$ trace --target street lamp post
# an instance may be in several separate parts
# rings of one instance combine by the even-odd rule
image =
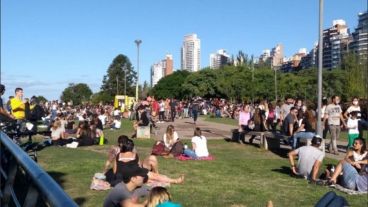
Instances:
[[[322,136],[322,116],[321,112],[322,98],[322,63],[323,41],[323,0],[319,0],[319,40],[318,47],[319,45],[318,62],[318,102],[317,127],[317,134],[321,136]]]
[[[139,47],[142,42],[143,41],[138,39],[136,40],[135,41],[135,42],[137,46],[137,76],[136,91],[136,101],[138,101],[138,93],[139,77]]]
[[[125,63],[124,66],[122,68],[124,72],[124,95],[128,95],[126,93],[126,72],[127,68]]]
[[[116,95],[119,95],[119,90],[118,89],[119,85],[118,80],[118,76],[116,76],[116,80],[117,90],[116,88],[117,92],[116,90]]]
[[[275,66],[274,71],[274,75],[275,89],[275,103],[277,103],[277,98],[278,100],[277,95],[277,71]]]

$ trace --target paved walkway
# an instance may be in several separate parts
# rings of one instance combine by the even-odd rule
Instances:
[[[154,130],[154,134],[152,134],[152,138],[159,140],[161,140],[165,132],[168,125],[172,124],[175,128],[178,134],[180,139],[190,139],[193,135],[195,127],[200,127],[204,136],[209,140],[214,139],[231,139],[232,135],[231,130],[237,128],[236,126],[232,126],[227,124],[223,124],[205,121],[203,117],[199,117],[195,126],[193,119],[189,118],[180,119],[176,119],[175,122],[171,122],[159,123],[157,124],[158,128]],[[325,153],[327,157],[339,160],[345,156],[345,151],[344,146],[346,146],[347,142],[338,141],[339,148],[340,154],[338,155],[334,155],[329,153]],[[282,148],[286,149],[290,149],[290,147],[282,145]],[[255,141],[255,144],[258,144],[260,142]],[[326,140],[328,144],[330,140]]]

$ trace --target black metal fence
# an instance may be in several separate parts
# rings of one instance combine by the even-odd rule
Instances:
[[[19,207],[22,206],[26,207],[39,206],[66,207],[71,207],[78,206],[63,190],[44,170],[39,167],[37,163],[32,160],[25,151],[24,151],[17,145],[4,133],[0,131],[0,185],[1,189],[0,193],[1,203],[1,207],[15,206]],[[15,183],[19,182],[19,178],[24,179],[21,185],[15,187]]]

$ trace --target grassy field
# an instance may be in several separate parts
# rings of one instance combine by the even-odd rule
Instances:
[[[290,177],[288,160],[281,156],[250,145],[241,145],[220,140],[210,140],[208,144],[210,152],[215,156],[215,161],[181,161],[170,159],[159,158],[159,165],[160,173],[174,177],[185,174],[186,180],[183,185],[172,185],[169,189],[175,201],[185,206],[208,206],[212,207],[221,206],[263,206],[271,199],[276,207],[289,206],[313,206],[322,195],[330,190],[328,187],[319,186],[308,184],[306,180]],[[97,192],[89,189],[93,174],[102,171],[107,152],[111,144],[116,143],[116,137],[121,134],[131,135],[132,131],[130,122],[123,122],[124,130],[116,131],[106,130],[106,137],[110,140],[109,145],[69,149],[61,147],[48,147],[39,152],[39,163],[65,190],[79,205],[88,207],[101,206],[108,191]],[[150,152],[154,140],[135,140],[140,157],[147,156]],[[351,206],[368,206],[368,196],[350,196],[337,192],[347,198]],[[337,161],[327,159],[324,164]]]

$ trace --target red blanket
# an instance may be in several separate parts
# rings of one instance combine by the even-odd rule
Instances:
[[[181,155],[176,157],[177,160],[185,161],[190,160],[213,160],[215,159],[214,156],[210,155],[206,157],[201,157],[197,159],[194,159],[190,157],[186,156],[183,154]]]

